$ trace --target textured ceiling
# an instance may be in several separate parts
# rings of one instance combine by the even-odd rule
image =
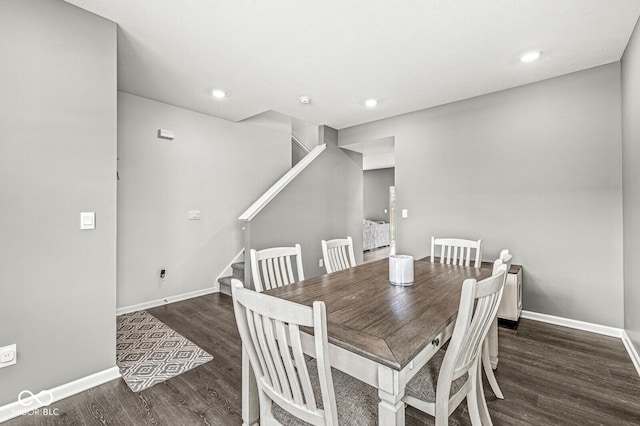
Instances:
[[[118,23],[118,82],[120,90],[230,120],[237,121],[267,110],[273,110],[317,124],[325,124],[338,129],[529,83],[620,60],[640,12],[640,0],[348,0],[305,1],[299,0],[181,0],[66,0],[71,3]],[[532,64],[519,64],[518,54],[529,49],[543,49],[542,59]],[[212,99],[211,90],[217,87],[227,90],[229,97],[222,100]],[[376,108],[364,108],[363,101],[371,97],[381,100]],[[300,105],[298,98],[304,94],[313,100],[309,105]]]

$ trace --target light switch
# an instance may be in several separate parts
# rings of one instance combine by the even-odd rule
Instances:
[[[188,219],[191,220],[200,220],[201,213],[200,215],[200,210],[191,210],[189,211],[188,212]]]
[[[173,140],[175,136],[174,131],[165,129],[158,129],[158,138],[162,139]]]
[[[408,218],[408,210],[406,209],[402,209],[402,218]]]
[[[95,212],[82,212],[80,213],[81,217],[81,222],[80,229],[83,230],[95,229]]]

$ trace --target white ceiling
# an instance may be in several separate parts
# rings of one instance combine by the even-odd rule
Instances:
[[[318,125],[325,124],[338,129],[529,83],[620,60],[640,12],[640,0],[336,0],[314,1],[292,0],[66,0],[74,4],[118,23],[118,84],[120,90],[230,120],[237,121],[267,110],[274,110]],[[519,64],[518,55],[528,49],[543,49],[542,59],[532,64]],[[222,101],[210,96],[212,88],[223,88],[231,95]],[[364,99],[379,98],[379,106],[370,109],[363,106]],[[309,96],[313,101],[306,106],[297,102],[301,95]]]
[[[359,142],[348,144],[350,145],[341,145],[342,148],[361,153],[363,154],[363,170],[370,170],[375,169],[395,167],[395,138],[392,136],[387,137]]]

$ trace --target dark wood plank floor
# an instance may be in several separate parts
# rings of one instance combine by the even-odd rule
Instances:
[[[506,400],[496,400],[485,385],[491,415],[495,425],[640,425],[640,379],[619,339],[602,336],[522,319],[517,331],[499,328],[500,362],[496,374]],[[53,404],[50,409],[57,409],[58,416],[26,416],[7,422],[6,426],[27,425],[241,425],[241,347],[233,315],[231,297],[219,294],[213,294],[149,310],[152,314],[214,356],[214,360],[181,375],[136,394],[130,391],[121,378]],[[407,408],[406,425],[432,425],[434,420],[411,408]],[[465,402],[452,415],[450,424],[470,425]]]
[[[388,258],[390,254],[390,245],[385,247],[369,250],[363,252],[363,263],[368,263],[380,259],[384,258]]]

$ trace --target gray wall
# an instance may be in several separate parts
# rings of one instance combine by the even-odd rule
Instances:
[[[409,219],[398,219],[397,232],[398,252],[421,257],[429,254],[429,240],[432,235],[484,239],[484,259],[494,259],[502,248],[511,248],[515,262],[524,266],[524,309],[532,311],[616,327],[623,325],[621,126],[620,64],[615,63],[604,66],[492,94],[346,129],[339,131],[340,145],[395,135],[397,210],[408,209]]]
[[[295,166],[298,162],[299,162],[307,155],[307,151],[303,149],[296,143],[292,140],[291,145],[291,167]]]
[[[640,352],[640,265],[637,261],[640,257],[640,109],[640,26],[637,25],[622,59],[622,102],[623,154],[624,238],[624,328],[636,347]]]
[[[362,262],[362,208],[363,204],[362,155],[337,148],[337,131],[323,126],[320,141],[328,144],[326,150],[322,153],[250,222],[250,234],[247,246],[254,249],[301,244],[305,279],[326,273],[325,269],[318,266],[322,257],[321,240],[338,238],[353,237],[356,263]]]
[[[18,364],[0,369],[0,406],[17,400],[19,391],[26,390],[36,393],[115,366],[116,218],[116,24],[58,0],[3,0],[0,4],[0,56],[2,60],[0,86],[0,257],[0,346],[17,343]],[[96,230],[79,230],[81,211],[96,211]]]
[[[118,185],[118,270],[117,303],[119,308],[213,287],[216,278],[243,247],[243,236],[238,216],[281,176],[289,169],[291,160],[290,119],[282,114],[270,112],[236,123],[120,92],[118,98],[118,166],[120,178]],[[158,128],[173,130],[176,138],[171,141],[156,138]],[[187,221],[188,210],[201,210],[201,221]],[[166,281],[160,283],[158,276],[160,268],[168,269]]]
[[[395,179],[395,168],[385,168],[383,169],[365,170],[363,173],[363,188],[364,210],[364,218],[372,220],[389,222],[389,187],[394,185]]]
[[[296,118],[291,118],[291,133],[309,150],[311,150],[318,145],[319,131],[319,126],[310,123]]]

